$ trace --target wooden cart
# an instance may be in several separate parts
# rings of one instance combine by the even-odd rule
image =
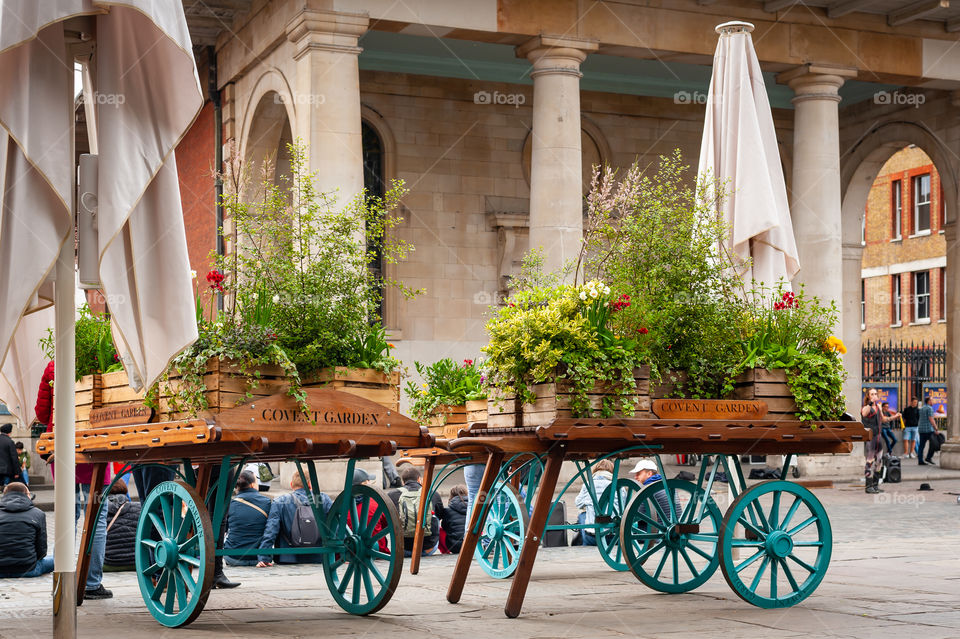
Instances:
[[[194,621],[203,609],[213,583],[214,557],[288,554],[315,555],[321,563],[327,585],[336,602],[349,613],[363,615],[377,611],[389,601],[399,581],[403,559],[403,535],[394,503],[378,488],[352,485],[355,460],[394,454],[398,448],[432,447],[435,438],[411,419],[371,401],[337,390],[306,388],[307,415],[289,395],[273,395],[218,413],[212,421],[194,420],[114,426],[76,431],[77,461],[95,464],[91,486],[102,486],[108,462],[125,462],[125,472],[133,467],[154,464],[178,465],[179,480],[160,483],[144,499],[136,536],[136,565],[141,593],[150,613],[164,626],[179,627]],[[269,550],[226,550],[215,543],[226,516],[234,486],[245,463],[294,461],[311,497],[310,504],[319,527],[321,542],[318,547],[276,548]],[[326,515],[321,507],[315,461],[327,459],[348,459],[344,488]],[[82,601],[95,522],[110,490],[107,486],[100,499],[89,499],[77,567],[78,601]],[[53,453],[53,433],[43,435],[36,448],[39,454]]]
[[[832,550],[832,532],[824,507],[808,489],[785,480],[766,481],[747,488],[738,455],[786,455],[783,476],[796,453],[850,453],[853,442],[864,441],[869,435],[860,423],[850,421],[805,423],[784,419],[559,419],[540,427],[494,428],[476,425],[448,444],[450,455],[486,456],[485,470],[473,509],[446,599],[455,604],[461,597],[472,559],[481,542],[481,554],[500,553],[515,554],[513,580],[505,608],[507,617],[519,616],[540,542],[552,509],[561,465],[566,460],[578,461],[581,471],[568,483],[590,476],[590,469],[602,458],[617,461],[626,456],[654,455],[662,479],[642,487],[628,478],[617,479],[602,505],[600,497],[593,496],[598,515],[594,530],[603,556],[617,558],[642,582],[663,593],[687,592],[703,584],[720,567],[729,585],[743,600],[761,607],[788,607],[801,601],[815,591],[826,571]],[[533,456],[543,463],[530,506],[517,497],[506,462],[520,455]],[[701,460],[697,482],[665,478],[658,454],[697,453]],[[724,515],[710,496],[718,471],[724,470],[735,498]],[[512,539],[520,529],[522,541]]]

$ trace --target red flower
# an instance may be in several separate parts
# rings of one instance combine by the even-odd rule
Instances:
[[[649,330],[645,327],[641,327],[637,329],[637,332],[641,334],[648,334]]]
[[[222,291],[222,283],[225,279],[225,275],[217,270],[212,270],[206,274],[206,279],[211,286],[211,287]]]
[[[473,365],[473,360],[471,359],[465,359],[463,360],[465,368]]]

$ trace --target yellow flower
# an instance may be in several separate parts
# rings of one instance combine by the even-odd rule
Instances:
[[[835,336],[830,336],[826,341],[824,345],[824,350],[832,350],[841,354],[847,354],[847,349],[844,344],[840,339]]]
[[[428,389],[429,387],[427,383],[422,383],[422,387],[425,389]]]

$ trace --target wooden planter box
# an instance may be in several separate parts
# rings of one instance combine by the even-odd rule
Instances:
[[[464,405],[439,405],[427,424],[429,431],[438,438],[448,439],[456,439],[460,430],[466,428],[474,423],[487,421],[487,400],[470,400]]]
[[[536,395],[536,400],[529,404],[523,404],[514,396],[505,396],[492,388],[489,395],[487,425],[491,428],[538,426],[548,424],[557,418],[572,417],[597,417],[605,398],[615,395],[614,389],[605,383],[598,383],[588,395],[592,414],[586,415],[574,414],[571,408],[572,385],[569,380],[561,379],[555,382],[533,385],[531,388]],[[634,370],[637,392],[634,398],[635,417],[651,417],[650,374],[649,367],[643,366]],[[626,417],[621,412],[617,411],[613,417]]]
[[[668,370],[663,373],[661,380],[657,383],[650,383],[650,395],[652,399],[661,399],[670,397],[674,395],[678,388],[682,388],[686,383],[688,379],[688,375],[686,371],[682,371]]]
[[[794,420],[797,407],[793,394],[787,382],[784,369],[770,370],[757,368],[748,370],[736,378],[731,398],[738,399],[763,400],[768,406],[767,420],[786,419]]]
[[[102,407],[102,376],[98,374],[91,374],[83,377],[75,383],[75,426],[76,430],[82,430],[90,427],[89,418],[91,410]]]
[[[322,369],[317,375],[309,379],[303,379],[303,387],[323,386],[355,395],[370,400],[393,412],[399,412],[400,392],[400,374],[398,370],[389,374],[385,374],[373,369],[358,369],[343,367]]]

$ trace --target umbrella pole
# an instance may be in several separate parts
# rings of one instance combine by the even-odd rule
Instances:
[[[75,477],[75,398],[73,390],[75,365],[74,280],[74,244],[71,237],[64,243],[56,264],[55,287],[55,327],[56,337],[54,394],[56,423],[54,431],[55,441],[55,521],[53,597],[53,636],[57,639],[71,639],[76,636],[75,535],[75,484],[71,479]],[[91,489],[91,499],[95,495]]]

